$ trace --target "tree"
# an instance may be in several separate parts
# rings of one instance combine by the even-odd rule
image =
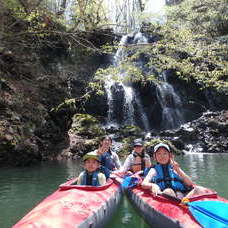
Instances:
[[[222,35],[228,35],[228,0],[213,0],[215,1],[208,0],[204,0],[200,1],[196,0],[185,0],[180,4],[169,8],[168,15],[169,20],[173,21],[177,25],[187,28],[191,29],[194,33],[198,33],[202,34],[203,33],[212,37]]]

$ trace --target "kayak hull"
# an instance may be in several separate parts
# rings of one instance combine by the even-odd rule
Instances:
[[[128,189],[127,192],[128,197],[133,203],[140,212],[145,219],[152,227],[161,228],[167,227],[170,228],[197,228],[202,227],[194,218],[191,214],[187,206],[180,206],[180,204],[169,200],[161,196],[153,196],[148,190],[144,190],[139,186],[132,189]],[[227,200],[219,196],[211,191],[211,193],[203,196],[194,197],[193,201],[198,200],[216,200],[224,202],[228,202]]]
[[[110,179],[104,186],[97,187],[89,186],[82,186],[72,185],[76,180],[76,178],[69,181],[64,184],[60,185],[59,189],[42,201],[16,224],[11,228],[77,228],[94,228],[103,227],[104,225],[116,209],[121,197],[121,189],[117,183]]]

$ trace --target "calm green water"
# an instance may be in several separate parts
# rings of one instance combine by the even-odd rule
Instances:
[[[47,162],[40,165],[26,168],[0,168],[0,178],[1,182],[0,189],[0,228],[9,228],[36,205],[39,201],[57,189],[58,185],[66,181],[67,178],[77,175],[81,169],[80,163],[76,161],[62,161],[58,162]],[[188,154],[190,155],[180,156],[175,159],[180,162],[180,163],[185,172],[191,176],[194,181],[201,185],[206,186],[215,190],[222,196],[228,198],[228,184],[227,180],[228,166],[228,155],[216,154]],[[131,205],[126,198],[123,198],[118,210],[107,226],[110,228],[124,227],[139,228],[145,228],[149,227],[143,220],[137,212]]]

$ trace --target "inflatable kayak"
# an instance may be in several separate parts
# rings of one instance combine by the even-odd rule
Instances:
[[[12,228],[80,228],[95,228],[102,227],[110,217],[117,207],[121,197],[121,189],[117,183],[110,178],[105,185],[97,187],[89,186],[83,186],[75,185],[77,178],[75,178],[59,186],[58,190],[43,200],[17,223]]]
[[[144,190],[139,186],[138,186],[131,189],[127,189],[127,194],[130,199],[136,206],[139,210],[145,219],[152,227],[161,228],[167,227],[170,228],[197,228],[201,227],[210,228],[228,228],[228,200],[218,196],[216,193],[208,189],[208,193],[204,195],[201,195],[190,198],[188,203],[184,204],[183,201],[181,204],[179,199],[165,195],[160,195],[156,196],[152,195],[150,191]]]

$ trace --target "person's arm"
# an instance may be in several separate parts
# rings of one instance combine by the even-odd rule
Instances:
[[[147,153],[146,158],[145,164],[146,168],[150,168],[151,166],[151,160],[149,155]]]
[[[100,186],[105,185],[106,182],[106,178],[104,174],[103,173],[99,173],[98,176],[98,178]]]
[[[82,183],[82,179],[83,173],[82,171],[79,175],[77,182],[77,185],[81,185]]]
[[[152,177],[156,175],[156,170],[153,168],[151,168],[147,175],[144,179],[141,185],[143,187],[141,188],[147,189],[151,189],[153,185],[153,183],[151,181]]]
[[[177,173],[186,185],[190,186],[194,186],[194,183],[193,182],[187,174],[181,169],[179,164],[175,161],[172,159],[171,160],[171,165],[173,166],[173,170]]]
[[[146,189],[150,189],[153,194],[158,195],[156,194],[161,193],[160,187],[156,184],[151,182],[152,177],[156,175],[156,170],[153,168],[151,168],[149,172],[143,181],[141,185],[142,187],[142,188]]]
[[[121,172],[125,172],[129,171],[131,165],[132,155],[129,155],[126,159],[123,165],[123,166],[120,167],[119,171]]]
[[[120,169],[121,165],[121,163],[119,159],[119,157],[117,153],[113,152],[114,160],[115,165],[117,169]]]

